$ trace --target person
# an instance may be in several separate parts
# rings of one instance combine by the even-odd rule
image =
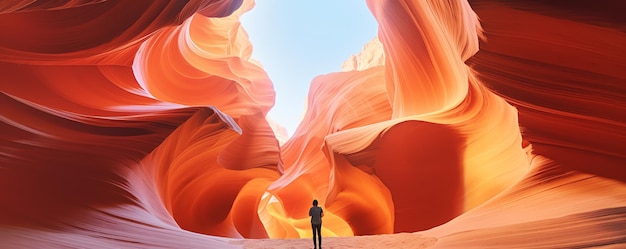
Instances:
[[[309,211],[309,215],[311,218],[311,223],[313,232],[313,236],[314,248],[321,248],[322,239],[321,238],[321,232],[322,218],[324,215],[323,211],[321,207],[318,207],[318,201],[315,199],[312,204],[313,204]],[[318,239],[318,243],[316,243],[316,235]]]

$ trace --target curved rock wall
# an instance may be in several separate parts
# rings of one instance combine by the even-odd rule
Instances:
[[[474,248],[505,247],[592,247],[626,242],[626,189],[624,172],[626,131],[626,38],[620,1],[545,2],[541,1],[366,1],[379,26],[379,36],[343,64],[342,71],[321,75],[312,80],[303,121],[287,142],[279,125],[265,119],[274,102],[273,84],[261,66],[250,59],[252,47],[238,18],[255,5],[252,1],[17,1],[0,4],[0,226],[0,240],[10,247],[47,247],[241,247],[234,238],[309,238],[311,231],[306,211],[315,197],[325,210],[323,235],[344,236],[418,232],[436,238],[435,246]],[[389,246],[402,246],[406,237],[396,236]]]

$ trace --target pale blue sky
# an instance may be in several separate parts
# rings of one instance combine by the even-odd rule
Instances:
[[[273,82],[276,93],[276,103],[268,116],[287,129],[291,137],[297,127],[304,110],[304,104],[311,80],[316,76],[340,71],[342,63],[351,55],[359,53],[363,46],[377,35],[377,23],[366,5],[365,0],[256,0],[256,4],[253,9],[242,16],[241,21],[248,34],[253,47],[253,58],[261,62]]]

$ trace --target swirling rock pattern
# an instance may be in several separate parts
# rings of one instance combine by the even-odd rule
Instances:
[[[265,118],[275,101],[272,83],[260,64],[250,59],[252,47],[238,18],[255,5],[252,1],[211,0],[207,1],[12,1],[0,3],[0,242],[9,247],[153,247],[184,248],[207,247],[231,248],[264,246],[241,239],[270,238],[309,238],[311,234],[307,213],[311,200],[317,198],[326,211],[323,233],[326,237],[419,232],[415,236],[383,235],[388,242],[371,245],[399,247],[419,237],[419,247],[488,248],[492,247],[563,248],[614,245],[626,242],[626,170],[626,84],[626,24],[618,10],[626,7],[619,1],[546,2],[542,1],[366,1],[379,26],[379,34],[359,54],[347,59],[340,71],[313,78],[302,123],[288,141],[281,126]],[[368,247],[366,236],[337,239]]]

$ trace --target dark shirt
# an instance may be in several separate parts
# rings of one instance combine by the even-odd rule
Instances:
[[[311,224],[322,224],[322,220],[321,219],[323,211],[321,207],[317,206],[314,206],[310,208],[309,212],[309,216],[311,216]]]

